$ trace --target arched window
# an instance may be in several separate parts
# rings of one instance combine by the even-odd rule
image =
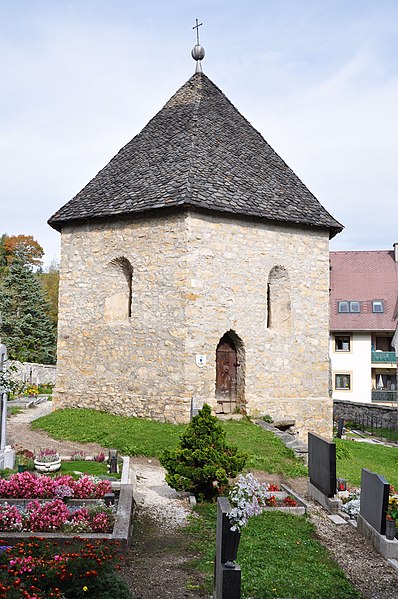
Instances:
[[[106,321],[117,321],[126,320],[131,317],[132,305],[132,289],[133,267],[127,258],[123,257],[118,257],[111,260],[108,266],[107,289],[107,296],[105,300],[104,317]]]
[[[291,293],[289,276],[287,270],[281,266],[275,266],[270,272],[268,279],[267,290],[267,328],[281,333],[288,334],[291,330]]]

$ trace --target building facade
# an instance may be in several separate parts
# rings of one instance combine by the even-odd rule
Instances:
[[[394,336],[397,327],[398,309],[398,244],[394,244],[393,251],[371,251],[330,252],[331,282],[331,297],[330,301],[331,325],[330,350],[332,370],[333,398],[367,403],[374,402],[382,403],[395,402],[397,398],[397,365]]]
[[[58,211],[48,222],[61,232],[59,330],[55,402],[61,406],[91,407],[116,413],[177,422],[188,422],[192,406],[208,402],[216,413],[230,414],[235,412],[294,419],[303,438],[309,429],[325,434],[331,433],[332,401],[329,392],[328,330],[329,273],[328,242],[341,228],[258,133],[204,74],[198,72],[180,89],[146,127],[70,202]]]

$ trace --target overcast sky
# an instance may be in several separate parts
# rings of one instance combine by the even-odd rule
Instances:
[[[197,16],[203,24],[199,31],[206,54],[202,69],[282,157],[332,215],[346,227],[331,243],[331,249],[389,249],[398,238],[398,0],[280,0],[274,1],[226,0],[198,1],[182,0],[0,0],[0,233],[33,235],[45,249],[46,264],[59,257],[59,234],[46,224],[48,218],[71,198],[158,112],[173,93],[193,74],[195,65],[189,53],[196,40],[192,27]]]

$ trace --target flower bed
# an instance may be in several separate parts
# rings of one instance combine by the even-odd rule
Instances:
[[[50,532],[59,531],[69,533],[89,532],[102,533],[111,533],[115,519],[115,509],[102,504],[72,508],[68,507],[61,499],[49,500],[51,501],[42,502],[35,500],[28,502],[25,507],[15,505],[4,504],[0,505],[0,533],[5,532]]]
[[[82,597],[89,599],[108,599],[112,596],[121,599],[132,599],[131,594],[118,573],[120,556],[116,556],[117,545],[113,543],[104,544],[97,541],[83,542],[75,539],[69,542],[63,551],[54,543],[39,538],[26,540],[4,550],[0,555],[0,599],[76,599]],[[4,538],[0,543],[5,544]]]
[[[85,475],[76,480],[70,475],[64,475],[52,477],[44,475],[37,475],[28,471],[12,475],[7,479],[0,479],[0,498],[27,499],[34,499],[55,498],[62,499],[65,497],[71,497],[79,499],[98,499],[103,498],[105,494],[110,492],[112,488],[112,483],[108,480],[101,480]]]
[[[229,516],[231,524],[231,530],[239,530],[246,525],[250,517],[261,514],[264,511],[275,509],[292,512],[301,515],[305,513],[306,509],[306,505],[303,500],[296,495],[284,485],[279,486],[272,484],[261,483],[250,473],[244,476],[240,475],[236,483],[231,490],[229,494],[229,500],[232,506]]]
[[[17,473],[6,479],[0,479],[0,534],[11,545],[31,536],[39,534],[46,538],[51,538],[62,544],[76,534],[81,538],[100,538],[104,540],[119,540],[124,551],[130,542],[132,528],[133,487],[128,458],[123,458],[122,480],[114,482],[85,475],[76,480],[70,475],[50,476],[27,472]],[[106,507],[102,499],[110,492],[114,493],[116,508]]]

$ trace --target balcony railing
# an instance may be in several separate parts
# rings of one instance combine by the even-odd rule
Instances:
[[[391,352],[376,351],[372,351],[371,354],[371,362],[374,363],[392,363],[396,364],[397,360],[395,351]]]
[[[384,390],[372,390],[371,395],[372,402],[382,403],[391,402],[396,402],[397,400],[397,392],[396,390],[392,391]]]

